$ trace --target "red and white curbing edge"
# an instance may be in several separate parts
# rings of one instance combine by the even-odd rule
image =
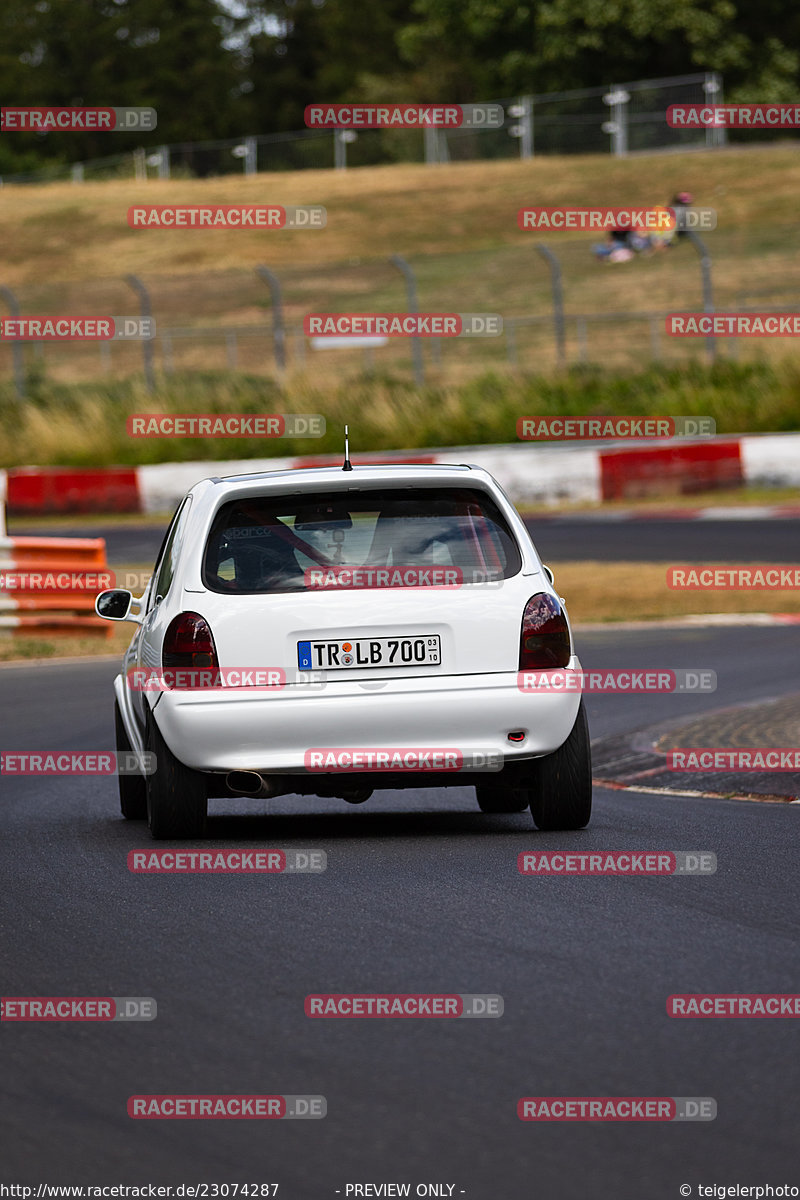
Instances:
[[[519,507],[545,507],[623,499],[636,500],[660,494],[743,486],[800,487],[800,432],[661,441],[598,443],[526,443],[371,453],[351,452],[356,465],[394,462],[471,464],[488,469]],[[159,513],[172,510],[194,482],[206,477],[337,464],[342,455],[308,455],[295,457],[164,463],[135,467],[90,468],[28,467],[0,471],[0,500],[7,487],[8,509],[15,514],[98,512]],[[615,519],[642,518],[667,515],[683,519],[728,519],[799,517],[799,506],[771,505],[705,509],[678,509],[667,514],[618,510],[610,515]],[[0,501],[0,539],[5,535]]]

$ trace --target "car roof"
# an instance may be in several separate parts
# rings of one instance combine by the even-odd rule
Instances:
[[[256,494],[273,491],[294,493],[306,491],[313,492],[328,490],[358,490],[364,488],[410,486],[462,485],[468,483],[496,493],[498,486],[490,474],[481,468],[463,464],[404,464],[368,464],[345,471],[339,466],[306,467],[283,470],[271,470],[207,478],[195,484],[190,491],[216,505],[223,497]]]
[[[353,465],[351,471],[345,471],[342,466],[332,465],[296,468],[286,470],[258,472],[212,478],[211,482],[218,484],[264,481],[294,482],[301,483],[306,480],[310,482],[341,481],[350,484],[367,477],[374,478],[390,477],[404,479],[429,479],[433,476],[447,477],[455,473],[478,470],[467,464],[439,464],[393,463]]]

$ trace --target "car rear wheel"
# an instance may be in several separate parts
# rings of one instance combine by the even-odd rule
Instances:
[[[510,813],[520,813],[529,807],[529,796],[526,790],[507,787],[494,787],[482,785],[475,787],[476,797],[479,807],[483,813],[489,814]]]
[[[527,769],[530,806],[534,824],[541,830],[575,830],[583,828],[589,823],[592,806],[591,752],[588,725],[582,699],[575,722],[569,737],[557,751],[530,763]]]
[[[174,756],[161,735],[152,713],[148,710],[146,721],[145,748],[156,757],[156,771],[146,776],[147,813],[148,825],[152,836],[157,839],[176,838],[202,838],[205,834],[208,801],[206,781],[202,774],[187,767]]]
[[[143,820],[147,818],[147,804],[145,778],[139,774],[117,774],[122,816],[129,820]],[[122,718],[118,703],[115,699],[114,711],[116,743],[117,754],[126,754],[132,751]]]

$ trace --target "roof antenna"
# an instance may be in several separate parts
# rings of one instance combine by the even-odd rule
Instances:
[[[345,425],[345,455],[342,470],[346,472],[354,470],[350,462],[349,451],[349,432],[348,425]]]

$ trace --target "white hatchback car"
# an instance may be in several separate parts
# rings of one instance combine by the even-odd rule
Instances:
[[[154,838],[203,837],[209,797],[316,795],[362,803],[375,789],[474,785],[479,807],[488,814],[530,810],[539,829],[579,829],[590,821],[592,791],[589,736],[583,702],[576,692],[520,690],[518,671],[579,668],[565,609],[514,505],[487,471],[469,466],[348,466],[205,479],[188,491],[168,529],[149,584],[141,600],[118,588],[98,595],[95,611],[108,619],[133,621],[138,626],[115,682],[117,749],[151,752],[157,765],[151,774],[119,776],[122,811],[130,819],[147,819]]]

